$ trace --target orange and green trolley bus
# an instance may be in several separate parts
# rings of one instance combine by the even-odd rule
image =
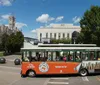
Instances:
[[[96,47],[96,45],[94,44],[39,44],[35,46],[21,48],[22,56],[21,74],[22,78],[24,76],[29,76],[33,77],[39,74],[39,75],[41,74],[45,75],[44,74],[48,75],[49,74],[80,74],[81,76],[85,76],[91,73],[100,73],[100,47]]]

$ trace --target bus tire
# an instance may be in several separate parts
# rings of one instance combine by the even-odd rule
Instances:
[[[80,69],[79,74],[82,76],[86,76],[88,73],[87,69],[83,68],[84,69]]]
[[[27,73],[28,77],[35,77],[36,76],[36,72],[33,70],[29,70]]]

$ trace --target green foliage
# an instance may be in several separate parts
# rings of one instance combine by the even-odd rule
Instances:
[[[84,34],[81,32],[78,36],[76,40],[76,43],[81,43],[79,44],[83,43],[84,38]]]
[[[3,47],[1,43],[0,44],[0,51],[4,50],[3,49]]]
[[[2,43],[1,44],[1,45],[3,49],[3,51],[4,49],[6,53],[7,47],[7,42],[9,35],[8,35],[5,33],[4,33],[1,38]]]
[[[3,57],[3,53],[5,52],[0,52],[0,57]]]
[[[100,7],[98,6],[91,6],[90,10],[87,10],[84,14],[84,15],[80,21],[80,24],[81,28],[82,28],[77,40],[78,43],[84,43],[88,44],[93,43],[98,44],[96,45],[100,46],[100,37],[99,39],[100,35]]]
[[[52,44],[56,44],[60,43],[69,44],[71,43],[71,39],[61,38],[63,39],[52,39],[51,42]]]
[[[20,32],[15,33],[17,34],[12,33],[11,35],[4,34],[2,37],[2,45],[4,48],[5,52],[11,53],[18,52],[19,52],[21,47],[23,46],[24,38],[23,34]]]

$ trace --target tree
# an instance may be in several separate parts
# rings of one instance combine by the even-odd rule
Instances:
[[[7,42],[9,35],[8,36],[5,32],[1,37],[1,43],[2,47],[5,52],[7,51]]]
[[[100,46],[100,7],[98,6],[91,6],[90,10],[87,10],[84,14],[81,20],[80,19],[80,24],[81,28],[82,28],[77,41],[78,41],[78,43],[81,43],[79,42],[84,43],[88,44],[93,43],[97,44],[97,46]]]
[[[16,40],[15,35],[13,32],[11,35],[9,35],[7,42],[7,49],[9,53],[14,53],[15,51],[15,38]]]
[[[24,36],[23,36],[22,32],[18,31],[18,32],[10,34],[11,35],[6,35],[8,34],[4,33],[1,38],[1,44],[0,48],[2,45],[2,47],[5,52],[5,53],[9,53],[20,52],[20,49],[23,45],[24,40]],[[1,50],[2,50],[2,49],[1,48]]]
[[[23,36],[22,31],[21,33],[20,31],[16,33],[15,38],[16,38],[15,41],[15,45],[16,51],[18,51],[19,52],[21,47],[23,46],[24,38],[24,34]]]
[[[7,47],[9,52],[13,53],[16,52],[20,52],[20,48],[23,46],[24,38],[23,34],[20,32],[15,33],[17,34],[12,33],[9,37],[7,43]]]

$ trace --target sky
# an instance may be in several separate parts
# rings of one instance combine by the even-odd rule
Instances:
[[[18,28],[18,29],[22,31],[25,37],[29,37],[36,38],[36,34],[34,30],[43,26],[51,26],[53,24],[57,24],[64,23],[69,24],[80,25],[79,22],[82,17],[83,16],[85,11],[89,9],[92,5],[96,5],[100,6],[100,0],[0,0],[0,25],[3,24],[8,25],[8,17],[11,15],[15,16],[16,20],[16,25]]]

